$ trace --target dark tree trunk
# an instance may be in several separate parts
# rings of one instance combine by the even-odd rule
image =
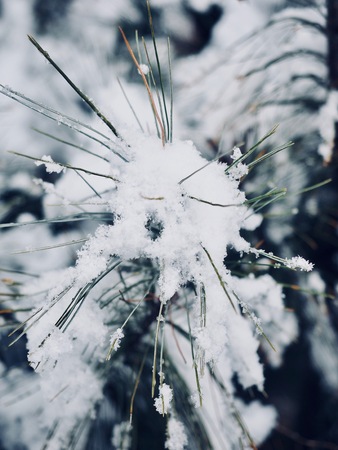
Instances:
[[[330,87],[333,89],[338,89],[338,0],[327,0],[327,24],[328,46],[328,59],[329,79]]]

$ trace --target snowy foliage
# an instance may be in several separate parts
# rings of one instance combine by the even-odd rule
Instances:
[[[190,404],[189,396],[199,410],[195,413],[207,431],[212,448],[218,449],[257,444],[264,440],[276,423],[276,411],[255,401],[247,406],[237,398],[235,380],[245,389],[256,385],[259,391],[264,391],[264,369],[258,352],[260,347],[274,367],[281,363],[283,351],[297,337],[297,325],[293,314],[284,310],[282,288],[268,274],[238,276],[227,261],[230,251],[240,262],[244,257],[253,265],[263,257],[285,268],[311,271],[314,265],[301,257],[281,258],[256,249],[242,234],[242,230],[254,230],[262,222],[262,216],[255,213],[254,201],[248,201],[241,184],[251,169],[243,151],[236,147],[226,153],[228,163],[206,158],[192,141],[177,138],[165,143],[154,133],[137,131],[125,123],[123,110],[118,121],[119,136],[103,137],[100,145],[91,140],[89,146],[91,154],[72,155],[69,170],[57,162],[54,154],[37,159],[36,165],[44,165],[48,174],[61,174],[62,178],[54,185],[40,179],[35,184],[46,191],[45,205],[54,205],[48,218],[72,217],[76,220],[97,215],[100,225],[84,225],[80,232],[68,233],[69,242],[83,245],[76,253],[65,249],[60,262],[70,268],[55,271],[54,262],[44,268],[38,258],[33,267],[41,266],[41,276],[22,286],[23,309],[16,317],[24,323],[30,365],[39,375],[38,383],[42,398],[39,419],[43,441],[47,438],[47,448],[68,448],[76,430],[83,428],[89,433],[88,421],[93,420],[103,396],[107,373],[115,367],[129,373],[123,358],[124,347],[139,341],[153,351],[152,388],[158,387],[158,397],[153,400],[157,413],[168,416],[166,449],[179,450],[187,447],[186,418],[180,416],[179,402]],[[228,73],[236,87],[232,95],[237,98],[235,111],[228,103],[217,102],[209,115],[204,112],[220,93],[190,80],[186,95],[196,101],[209,95],[202,108],[194,108],[194,115],[186,114],[179,95],[177,102],[182,124],[188,115],[195,124],[204,121],[204,130],[220,139],[220,153],[231,147],[243,128],[258,123],[263,116],[273,120],[276,111],[253,95],[257,90],[261,98],[272,94],[270,85],[249,77],[250,67],[240,77],[236,71],[245,68],[243,61],[251,50],[241,44],[233,70]],[[214,37],[213,46],[199,58],[178,64],[176,73],[182,86],[188,75],[185,64],[189,64],[189,76],[217,64],[205,79],[209,86],[229,69],[219,61],[218,45],[222,51],[221,35],[226,23],[221,21]],[[88,36],[98,35],[97,23],[122,18],[127,7],[137,19],[137,9],[129,3],[117,2],[116,17],[106,17],[106,5],[102,0],[94,12],[100,20],[88,28]],[[111,443],[120,450],[132,447],[131,425],[116,418]],[[171,378],[171,363],[188,390],[187,398],[174,397],[180,394],[175,377]],[[57,119],[57,124],[76,131],[78,124],[61,115]],[[98,95],[105,105],[114,89],[107,83]],[[223,122],[228,118],[234,134],[222,134]],[[268,78],[282,77],[277,68],[273,67],[265,73]],[[210,2],[190,1],[197,10],[204,10]],[[65,240],[46,234],[55,246],[62,245]],[[87,178],[80,177],[72,166],[87,169]],[[295,11],[287,11],[281,19],[293,22]],[[72,12],[84,11],[80,1],[73,1]],[[136,108],[141,91],[125,83],[135,95]],[[40,234],[32,237],[32,248],[40,246]],[[140,64],[141,74],[149,75],[149,65]],[[250,96],[239,95],[245,84]],[[82,30],[78,22],[73,29],[74,35]],[[264,34],[269,36],[270,28],[280,26],[273,22]],[[36,438],[25,430],[28,442]],[[144,129],[152,129],[146,116]],[[196,136],[200,144],[207,136]],[[147,105],[141,102],[142,117]],[[248,16],[252,6],[244,5]],[[263,18],[257,13],[257,25]],[[41,107],[39,113],[51,112]],[[163,383],[164,373],[169,382]]]
[[[90,356],[94,350],[97,363],[108,353],[107,360],[120,348],[120,341],[125,335],[123,328],[142,302],[142,298],[115,331],[111,330],[110,347],[108,352],[107,339],[111,314],[116,315],[118,306],[101,307],[94,286],[102,281],[101,292],[105,293],[105,279],[110,272],[129,261],[150,261],[153,272],[150,286],[155,284],[158,301],[159,315],[155,338],[154,363],[157,359],[156,350],[159,328],[165,326],[166,320],[162,313],[177,295],[183,299],[182,290],[191,282],[195,287],[195,294],[187,292],[192,311],[191,331],[184,325],[195,349],[193,363],[198,369],[198,398],[201,407],[204,399],[204,375],[208,368],[215,370],[219,363],[228,366],[227,372],[223,373],[223,381],[229,392],[233,391],[231,379],[235,373],[244,389],[255,385],[262,391],[264,382],[263,369],[257,354],[259,345],[258,336],[262,334],[271,346],[263,328],[283,320],[281,293],[271,279],[252,278],[245,280],[235,279],[223,262],[230,247],[241,254],[255,252],[239,233],[249,211],[245,203],[244,193],[239,190],[240,179],[245,173],[241,152],[236,149],[233,166],[205,160],[191,142],[174,141],[163,146],[160,139],[129,130],[127,146],[121,147],[128,162],[118,162],[116,155],[113,160],[118,168],[112,192],[107,200],[107,209],[113,213],[114,225],[100,225],[79,251],[76,265],[58,274],[54,287],[50,286],[46,298],[38,294],[35,315],[39,321],[26,329],[30,363],[41,376],[41,387],[45,397],[58,406],[44,419],[51,424],[58,419],[58,411],[67,409],[67,418],[54,434],[54,442],[58,438],[61,446],[67,442],[72,430],[84,413],[93,415],[95,406],[101,398],[102,379],[95,374],[96,362]],[[161,382],[154,407],[162,415],[166,414],[176,390]],[[47,273],[41,280],[26,288],[28,292],[40,292],[51,279]],[[281,260],[287,267],[304,269],[304,261],[298,256],[295,260]],[[273,304],[260,303],[274,289]],[[294,338],[295,332],[281,340],[281,349]],[[259,285],[260,292],[254,297],[247,295],[256,291]],[[231,170],[240,164],[239,172]],[[261,313],[265,316],[263,321],[258,317]],[[157,380],[153,374],[153,386]]]

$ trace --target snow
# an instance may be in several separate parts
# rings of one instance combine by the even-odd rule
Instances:
[[[246,208],[242,206],[245,198],[238,188],[238,181],[224,175],[225,165],[214,162],[180,184],[181,180],[204,166],[207,162],[190,142],[177,141],[162,148],[161,142],[156,138],[137,135],[134,143],[130,163],[121,169],[120,183],[116,193],[110,201],[110,207],[117,217],[116,223],[109,231],[110,240],[114,245],[112,251],[123,259],[146,257],[160,261],[162,269],[160,283],[163,301],[168,302],[180,285],[190,280],[201,278],[202,268],[201,262],[202,246],[207,247],[218,265],[221,265],[229,244],[240,250],[249,248],[238,233]],[[161,232],[157,239],[152,239],[147,230],[146,225],[149,219],[161,226]],[[214,235],[220,236],[218,242],[213,239]],[[223,206],[214,206],[209,203],[219,204]]]
[[[288,267],[292,269],[299,269],[300,271],[304,271],[309,272],[313,270],[314,264],[310,262],[299,256],[295,256],[297,257],[293,257],[289,260],[286,260],[286,264],[285,262],[286,267]]]
[[[45,165],[47,173],[59,173],[66,170],[66,168],[59,164],[54,162],[50,155],[49,156],[43,155],[40,161],[35,161],[36,166]]]
[[[171,387],[165,383],[163,383],[159,388],[159,394],[157,398],[155,398],[154,403],[156,410],[159,414],[163,415],[167,414],[171,406],[171,404],[173,397],[173,391]]]
[[[131,435],[132,427],[129,422],[123,422],[116,424],[113,429],[112,442],[116,450],[129,450],[131,447]]]
[[[254,385],[256,385],[261,391],[263,388],[264,379],[263,372],[263,368],[259,361],[257,351],[259,344],[258,340],[254,336],[251,328],[249,322],[237,314],[228,324],[230,338],[231,340],[231,356],[232,364],[241,384],[245,389]]]
[[[121,328],[119,328],[111,335],[110,339],[110,343],[114,351],[116,351],[120,348],[121,340],[123,339],[124,335],[124,334]]]
[[[167,428],[167,438],[165,443],[165,447],[169,450],[183,450],[188,443],[188,441],[183,424],[179,420],[172,416],[170,416],[168,421]]]
[[[123,337],[123,309],[118,306],[103,308],[96,302],[104,290],[111,289],[111,280],[102,282],[95,293],[88,296],[67,329],[60,330],[55,324],[77,294],[105,272],[113,258],[128,262],[146,258],[158,272],[156,292],[162,302],[174,307],[172,300],[190,282],[205,293],[205,313],[200,310],[201,295],[191,298],[192,334],[195,358],[183,372],[191,393],[196,389],[192,366],[198,363],[203,403],[200,413],[217,450],[225,448],[222,436],[230,436],[226,445],[236,448],[241,432],[231,414],[235,394],[232,382],[235,373],[244,389],[256,384],[261,390],[264,382],[263,369],[256,352],[261,344],[272,365],[281,364],[283,349],[297,337],[297,325],[293,314],[284,310],[281,289],[270,276],[235,278],[223,264],[229,248],[242,252],[249,252],[251,247],[241,236],[241,229],[255,229],[263,219],[245,206],[245,195],[240,188],[240,181],[248,172],[248,166],[238,161],[225,175],[226,164],[208,161],[191,141],[177,139],[163,147],[158,137],[136,131],[124,122],[129,120],[130,113],[112,81],[111,66],[105,65],[116,45],[116,34],[110,32],[113,24],[126,17],[137,21],[139,13],[130,1],[116,1],[113,10],[105,0],[100,0],[92,12],[90,0],[73,0],[70,13],[82,19],[72,21],[71,33],[84,44],[78,55],[62,36],[55,45],[48,36],[44,38],[57,58],[68,56],[66,63],[73,63],[75,53],[84,75],[80,80],[88,89],[87,80],[96,80],[95,86],[90,86],[98,100],[115,120],[111,105],[113,98],[119,127],[129,144],[122,147],[130,162],[125,165],[104,148],[90,142],[89,148],[99,155],[108,157],[110,163],[82,153],[65,153],[73,165],[95,167],[96,171],[114,176],[119,182],[91,176],[90,181],[96,190],[110,189],[104,201],[105,211],[114,215],[114,225],[102,225],[92,231],[86,244],[76,253],[65,249],[42,259],[40,255],[30,254],[29,267],[39,273],[69,265],[70,269],[50,272],[24,288],[24,292],[31,295],[25,302],[44,314],[33,327],[27,330],[30,363],[39,374],[37,390],[45,397],[41,425],[45,431],[57,420],[64,419],[51,444],[58,448],[67,444],[66,438],[88,413],[93,416],[96,405],[102,397],[103,380],[97,366],[104,361],[110,343],[116,352]],[[266,63],[265,53],[272,57],[278,49],[268,30],[249,44],[245,38],[234,52],[230,46],[264,24],[277,1],[258,9],[257,2],[217,2],[226,7],[226,12],[215,29],[209,48],[198,56],[187,59],[174,67],[174,76],[186,83],[183,89],[177,86],[175,97],[179,118],[175,132],[190,136],[189,120],[195,124],[194,139],[204,144],[206,137],[215,136],[224,139],[223,148],[231,148],[244,129],[257,128],[257,134],[269,122],[275,120],[276,108],[264,106],[265,99],[284,97],[278,90],[295,74],[306,72],[308,64],[297,63],[286,71],[273,67],[264,72],[264,78],[246,76],[259,62]],[[47,156],[44,142],[37,149],[48,173],[64,173],[55,185],[39,180],[35,183],[50,194],[44,199],[47,217],[94,193],[73,172],[54,162],[58,147]],[[28,1],[5,2],[11,18],[7,32],[11,37],[10,59],[3,68],[2,80],[9,80],[14,87],[22,82],[35,60],[28,51],[22,61],[13,49],[23,29],[30,31],[34,26],[24,18],[29,16]],[[276,423],[273,408],[264,408],[255,402],[240,409],[258,444]],[[313,41],[306,30],[295,30],[294,24],[288,28],[275,26],[283,50],[312,46]],[[36,150],[30,132],[31,121],[26,112],[15,116],[15,124],[8,128],[10,114],[4,114],[4,139],[11,128],[24,126],[24,132],[16,134],[15,147]],[[145,130],[153,130],[151,110],[137,84],[124,82]],[[332,140],[332,124],[336,116],[336,100],[329,100],[322,112],[322,153],[327,161]],[[10,233],[19,246],[35,248],[46,242],[60,243],[66,236],[57,238],[46,230],[24,235],[18,230]],[[184,448],[187,439],[181,421],[169,415],[166,447],[172,450]],[[176,387],[162,384],[154,406],[160,414],[172,413],[171,405]],[[126,421],[114,427],[113,444],[119,449],[129,448],[130,428]],[[67,106],[74,98],[53,79],[50,89],[57,105]],[[208,373],[209,366],[221,372],[227,396],[216,386],[216,401],[210,385],[215,382]],[[314,265],[298,256],[284,261],[287,267],[308,272]],[[28,442],[40,442],[36,426],[27,426],[28,416],[23,435]],[[291,130],[286,126],[286,134],[300,127],[312,130],[313,116],[306,118],[305,123],[293,121]],[[337,385],[335,366],[326,364],[327,384]],[[190,0],[190,4],[199,11],[205,11],[211,3],[206,0]],[[10,185],[28,187],[28,181],[21,176],[11,180]],[[277,354],[257,332],[261,328],[272,341]],[[45,65],[42,71],[49,87],[51,69]],[[235,162],[241,157],[241,150],[235,146],[232,157]],[[290,121],[293,109],[285,108],[283,117]],[[323,75],[322,66],[314,64],[313,73]],[[158,227],[158,234],[150,233],[148,223]],[[187,326],[181,315],[177,320],[188,334]],[[92,52],[93,41],[100,47],[99,53]],[[155,0],[157,5],[180,3]],[[184,17],[171,27],[180,29]],[[322,50],[322,42],[316,39],[316,49]],[[310,88],[307,84],[301,84],[301,92]],[[141,71],[146,74],[149,68],[141,64]],[[252,51],[255,46],[259,49],[263,42],[263,51]],[[27,314],[19,313],[18,318],[27,319]],[[295,15],[293,9],[282,17]],[[216,417],[214,405],[222,412]],[[190,110],[181,105],[188,100]],[[61,207],[50,207],[61,200]],[[232,298],[234,310],[225,292]],[[32,98],[41,97],[36,91]],[[177,364],[177,354],[172,360]],[[174,352],[175,344],[168,351]]]
[[[320,135],[321,135],[323,142],[319,145],[318,152],[322,157],[325,163],[330,163],[334,146],[335,132],[335,124],[338,119],[338,91],[331,91],[328,96],[326,103],[322,107],[319,113],[318,122]]]
[[[190,281],[198,288],[192,307],[191,329],[201,385],[199,396],[205,397],[205,376],[207,369],[227,365],[225,384],[231,387],[233,374],[237,374],[239,382],[245,389],[255,385],[262,391],[264,383],[263,367],[257,353],[265,326],[274,320],[275,311],[259,307],[263,299],[274,285],[269,278],[253,279],[240,293],[241,281],[234,277],[224,264],[224,259],[230,247],[238,251],[260,253],[241,237],[241,232],[251,211],[244,205],[245,197],[239,186],[240,180],[247,170],[246,165],[239,161],[242,155],[237,147],[233,153],[234,167],[240,168],[240,172],[233,173],[227,164],[206,160],[191,141],[176,140],[163,146],[160,139],[131,129],[128,135],[128,163],[119,164],[119,180],[109,194],[107,209],[115,216],[113,225],[100,225],[78,252],[76,264],[63,272],[48,274],[33,283],[32,292],[41,292],[48,285],[48,295],[39,295],[35,303],[38,323],[27,331],[30,363],[41,376],[40,387],[45,398],[56,406],[45,417],[46,423],[51,423],[58,418],[58,411],[67,406],[66,420],[53,441],[61,443],[66,442],[72,429],[81,419],[83,410],[94,414],[96,404],[102,397],[102,380],[95,372],[95,363],[90,356],[94,350],[98,360],[110,359],[111,352],[117,350],[124,335],[122,321],[112,333],[105,310],[101,310],[93,295],[88,296],[64,330],[64,325],[55,326],[69,306],[113,265],[123,261],[150,260],[158,272],[157,289],[162,304],[170,303],[172,298]],[[164,382],[159,387],[159,395],[154,401],[155,409],[162,415],[169,413],[175,390]],[[310,269],[311,264],[299,257],[283,261],[290,268]],[[247,294],[256,292],[258,285],[261,293],[255,297]],[[149,223],[158,230],[154,234],[149,231]],[[288,340],[279,341],[279,347],[283,349]],[[52,159],[44,157],[46,164],[55,164]],[[107,358],[108,338],[110,333],[110,350]],[[180,445],[169,440],[170,446]],[[66,369],[67,377],[62,376]]]
[[[141,74],[140,71],[145,75],[148,75],[149,71],[150,70],[148,65],[144,64],[140,64],[139,67],[140,65],[140,69],[138,69],[139,74]]]
[[[261,321],[261,325],[276,350],[275,352],[263,337],[260,340],[262,345],[271,365],[276,367],[282,363],[283,353],[286,347],[291,343],[296,340],[298,333],[298,327],[294,314],[284,309],[283,296],[282,288],[271,276],[266,274],[259,277],[250,276],[236,280],[236,291],[240,298],[247,303],[250,307],[259,317]]]
[[[265,406],[261,405],[258,401],[255,401],[243,408],[243,405],[239,405],[239,410],[241,411],[244,422],[247,426],[252,436],[254,442],[258,445],[262,442],[267,438],[269,434],[269,430],[271,430],[276,426],[277,420],[277,416],[276,411],[273,407],[269,406]]]

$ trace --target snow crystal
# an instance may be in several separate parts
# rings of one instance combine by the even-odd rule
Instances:
[[[229,173],[230,177],[236,180],[238,180],[244,176],[248,174],[248,166],[242,163],[238,163],[236,164],[230,168]]]
[[[141,70],[144,75],[148,75],[149,71],[149,66],[145,64],[140,64],[139,66],[138,73],[141,74]]]
[[[195,409],[200,408],[201,405],[200,400],[201,402],[201,395],[202,393],[202,400],[203,398],[203,393],[198,392],[196,389],[191,395],[190,398],[191,402]]]
[[[165,383],[163,383],[159,388],[159,395],[154,401],[154,405],[157,411],[162,415],[167,414],[170,407],[170,404],[173,398],[173,392],[170,386]]]
[[[113,350],[116,351],[120,348],[121,340],[123,339],[124,335],[122,328],[118,328],[111,336],[110,339],[110,343],[112,347]]]
[[[109,248],[108,244],[109,236],[109,227],[105,226],[100,226],[96,231],[95,236],[91,236],[78,253],[78,259],[76,265],[76,283],[81,286],[91,281],[105,270],[108,264],[109,252],[104,252],[105,247]]]
[[[38,167],[39,166],[44,164],[48,173],[59,173],[63,171],[65,172],[66,170],[66,168],[59,164],[53,161],[53,159],[49,156],[43,155],[40,161],[35,161],[35,163]]]
[[[244,176],[248,174],[248,166],[242,162],[238,161],[242,156],[242,152],[241,151],[238,147],[234,147],[231,157],[234,161],[234,162],[231,168],[230,166],[229,173],[230,177],[236,180],[238,180]]]
[[[242,153],[239,147],[234,147],[233,150],[233,154],[232,152],[231,159],[233,159],[235,161],[242,157]]]
[[[297,256],[290,259],[286,259],[285,266],[292,269],[299,269],[300,271],[304,271],[308,272],[313,270],[314,264],[306,260],[303,257]]]

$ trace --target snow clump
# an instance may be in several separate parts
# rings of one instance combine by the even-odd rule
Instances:
[[[57,163],[49,156],[43,155],[41,159],[42,160],[40,160],[35,161],[36,166],[45,165],[46,171],[49,173],[59,173],[66,170],[67,169],[63,166]]]

